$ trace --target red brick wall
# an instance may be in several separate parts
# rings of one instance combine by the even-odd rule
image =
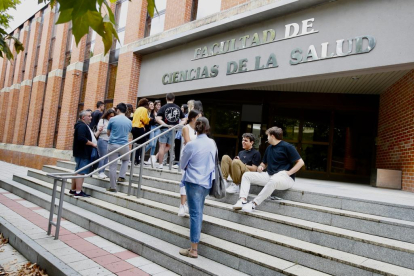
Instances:
[[[70,70],[72,71],[67,71],[66,76],[64,89],[62,97],[63,97],[58,132],[58,136],[56,148],[59,149],[68,150],[72,149],[73,137],[73,127],[76,122],[77,118],[77,112],[81,87],[82,70]],[[82,38],[77,47],[74,45],[71,56],[71,64],[84,61],[84,56],[86,41],[86,36]]]
[[[39,143],[39,147],[53,147],[53,143],[56,125],[56,119],[58,114],[58,110],[60,91],[62,80],[62,76],[57,75],[53,76],[49,76],[44,101],[44,107],[41,126]],[[54,46],[53,57],[51,72],[56,72],[55,70],[63,70],[68,30],[69,24],[60,24],[56,25],[57,29],[56,36],[56,41]]]
[[[165,31],[179,26],[184,24],[188,22],[190,22],[191,18],[192,0],[168,0],[167,2],[165,19],[164,28]]]
[[[221,5],[221,10],[225,10],[241,4],[248,2],[250,0],[222,0]]]
[[[407,191],[414,192],[414,129],[413,125],[414,119],[414,70],[412,70],[389,88],[380,96],[380,101],[377,150],[377,168],[388,169],[402,170],[402,189]]]
[[[39,133],[41,114],[42,110],[41,109],[43,102],[44,94],[45,82],[41,81],[37,81],[32,84],[32,90],[30,100],[30,105],[29,109],[27,126],[25,138],[25,145],[33,146],[37,144],[38,137]],[[48,12],[45,13],[42,29],[41,43],[38,62],[38,66],[36,76],[45,75],[47,74],[47,67],[49,55],[49,51],[52,31],[54,20],[54,12],[51,11],[49,6],[46,10],[50,11]]]
[[[121,102],[129,103],[135,106],[138,88],[139,75],[141,63],[141,57],[131,52],[126,52],[119,55],[117,74],[115,87],[114,104],[115,105]],[[128,10],[128,18],[132,18],[128,23],[126,27],[124,45],[135,41],[144,37],[145,27],[145,21],[147,10],[146,8],[147,2],[142,0],[138,1],[133,1],[129,3]],[[137,10],[141,11],[137,16],[135,15]]]
[[[14,134],[14,130],[16,117],[18,104],[20,89],[20,87],[16,87],[10,91],[9,101],[4,133],[3,138],[3,142],[8,143],[12,143]],[[20,84],[22,81],[22,69],[24,60],[24,56],[25,52],[21,51],[15,58],[15,69],[13,84]],[[22,28],[19,39],[24,45],[26,45],[27,37],[28,32]],[[28,26],[28,21],[23,25]]]
[[[59,159],[45,156],[37,155],[26,153],[8,150],[0,149],[0,161],[2,161],[15,164],[17,165],[24,166],[41,170],[44,165],[56,165]]]

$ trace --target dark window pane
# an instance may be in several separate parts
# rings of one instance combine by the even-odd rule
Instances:
[[[79,103],[84,103],[85,99],[87,83],[88,73],[86,72],[84,72],[82,76],[83,80],[82,78],[82,86],[81,95],[79,101]]]
[[[329,142],[329,137],[330,121],[331,113],[323,111],[310,110],[304,112],[304,117],[303,130],[302,141],[313,142]]]
[[[238,132],[241,113],[240,110],[232,110],[227,107],[222,106],[224,107],[217,107],[216,110],[214,128],[213,130],[215,135],[219,134],[220,135],[224,135],[237,136]]]
[[[328,150],[328,146],[321,145],[303,144],[302,145],[302,149],[300,153],[302,158],[304,161],[306,170],[311,171],[317,171],[326,172],[327,170]]]
[[[283,136],[285,141],[292,142],[297,142],[299,138],[300,117],[301,111],[296,109],[284,109],[278,108],[275,117],[273,126],[277,126],[283,130]]]

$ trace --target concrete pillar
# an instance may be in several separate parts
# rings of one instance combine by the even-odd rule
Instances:
[[[45,11],[43,22],[42,31],[41,44],[38,61],[38,66],[37,70],[36,75],[33,80],[32,86],[32,90],[30,100],[30,104],[25,139],[25,145],[32,146],[37,145],[40,123],[41,114],[42,110],[41,109],[43,102],[44,94],[45,90],[47,69],[52,31],[52,29],[54,22],[54,11],[50,10],[50,5]]]

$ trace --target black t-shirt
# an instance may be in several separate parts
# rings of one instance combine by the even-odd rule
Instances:
[[[91,114],[92,118],[90,125],[89,125],[92,130],[96,130],[97,124],[98,126],[99,121],[103,114],[104,113],[101,113],[99,109],[97,110],[96,110]]]
[[[167,103],[166,105],[162,106],[160,110],[158,111],[157,116],[161,116],[163,121],[168,125],[174,125],[172,126],[179,124],[180,120],[181,119],[185,117],[179,106],[173,103]]]
[[[251,150],[244,150],[240,151],[238,155],[241,161],[245,164],[250,166],[254,165],[259,166],[261,162],[261,156],[260,152],[252,148]]]
[[[274,145],[269,145],[266,150],[263,159],[263,163],[267,165],[267,171],[270,176],[277,173],[280,171],[287,171],[291,169],[296,161],[297,161],[301,158],[299,154],[294,146],[284,141],[280,141],[277,145],[273,146]],[[295,178],[295,174],[291,175],[291,177],[294,181]]]

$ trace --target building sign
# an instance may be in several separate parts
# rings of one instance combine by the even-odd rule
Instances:
[[[214,57],[218,55],[224,55],[228,53],[238,51],[271,43],[276,43],[285,40],[318,33],[319,31],[313,29],[314,18],[302,20],[301,24],[293,23],[285,25],[284,37],[278,39],[275,29],[269,29],[235,38],[203,46],[195,49],[192,61]],[[311,45],[306,49],[296,48],[291,50],[289,62],[291,66],[311,62],[359,54],[369,53],[376,46],[376,40],[373,36],[366,35],[348,39],[340,39],[335,42],[336,46],[334,52],[328,54],[328,48],[329,42],[323,42],[317,47]],[[275,52],[265,57],[255,55],[254,59],[243,58],[238,60],[228,60],[225,70],[227,76],[235,74],[250,72],[260,70],[278,68],[277,56]],[[162,82],[164,85],[215,77],[219,75],[219,65],[216,64],[212,66],[204,66],[166,73],[162,77]]]

